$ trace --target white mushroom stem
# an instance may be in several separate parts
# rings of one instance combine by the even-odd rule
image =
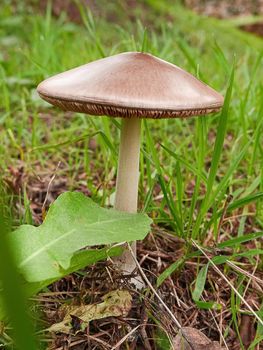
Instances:
[[[118,210],[133,213],[137,212],[138,189],[139,175],[140,140],[141,122],[139,118],[122,119],[121,138],[119,152],[119,160],[117,178],[115,204],[115,209]],[[119,267],[125,274],[129,274],[137,267],[133,257],[128,249],[124,251],[122,256],[115,259],[115,260]],[[135,257],[136,255],[136,241],[131,244],[131,245]]]

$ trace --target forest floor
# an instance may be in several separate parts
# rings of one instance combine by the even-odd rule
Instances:
[[[92,60],[124,51],[140,51],[143,45],[148,51],[189,71],[225,95],[232,67],[235,61],[235,76],[224,141],[217,168],[214,161],[220,115],[182,120],[148,121],[143,126],[143,135],[139,192],[139,209],[153,218],[152,231],[143,242],[138,242],[138,261],[150,283],[145,290],[139,292],[118,274],[110,261],[97,263],[83,271],[76,272],[56,282],[31,299],[36,316],[42,348],[51,350],[118,349],[178,349],[178,326],[151,289],[153,287],[181,325],[181,331],[192,345],[188,349],[262,349],[262,325],[254,316],[263,317],[262,301],[263,289],[262,253],[263,221],[262,199],[263,195],[262,103],[263,99],[262,78],[262,38],[240,29],[257,24],[261,13],[245,7],[243,20],[219,14],[220,19],[201,16],[182,6],[168,1],[119,1],[112,5],[106,1],[92,2],[88,11],[67,1],[56,0],[50,8],[43,0],[38,7],[34,2],[26,8],[19,3],[12,5],[6,1],[0,14],[0,58],[1,74],[0,87],[3,97],[0,102],[0,164],[1,174],[15,226],[24,223],[41,224],[50,205],[64,191],[80,191],[103,206],[111,206],[115,187],[117,162],[115,153],[118,146],[118,123],[105,118],[89,118],[77,113],[62,112],[41,101],[35,91],[37,84],[46,77]],[[72,318],[72,332],[55,334],[46,331],[52,324],[62,320],[61,306],[99,303],[108,291],[126,289],[133,295],[133,303],[128,316],[93,320],[84,328],[78,319]],[[212,167],[216,170],[211,189],[212,197],[206,210],[200,214],[206,195]],[[0,344],[5,348],[9,342],[8,329],[0,332]],[[188,6],[203,14],[209,10],[192,1],[186,1]],[[105,136],[88,136],[101,129]],[[184,229],[181,233],[175,221],[175,215]],[[211,263],[218,257],[224,257],[216,266]]]

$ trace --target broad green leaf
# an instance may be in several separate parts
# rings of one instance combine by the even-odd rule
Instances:
[[[123,250],[121,247],[107,248],[108,247],[100,249],[92,249],[80,251],[74,254],[71,260],[70,267],[65,270],[61,270],[58,275],[43,281],[30,283],[25,280],[23,283],[24,284],[27,297],[29,297],[39,292],[45,287],[49,285],[55,281],[68,275],[74,272],[84,268],[97,262],[103,260],[107,259],[108,257],[112,257],[117,256],[121,254]]]
[[[16,253],[16,263],[19,269],[27,281],[32,282],[37,282],[53,278],[59,276],[65,270],[69,269],[71,260],[75,252],[88,246],[94,246],[104,244],[118,243],[143,239],[149,231],[151,221],[145,214],[133,214],[121,212],[111,209],[105,209],[100,207],[81,193],[75,192],[66,192],[60,196],[51,206],[44,222],[41,226],[37,227],[29,225],[23,225],[9,236],[11,247]]]
[[[30,283],[25,280],[22,281],[21,284],[24,290],[26,297],[29,297],[36,294],[44,288],[51,284],[57,280],[62,278],[74,272],[86,267],[99,261],[107,259],[109,257],[119,256],[123,250],[121,247],[107,248],[108,247],[100,249],[95,249],[83,250],[76,253],[73,256],[70,263],[70,267],[68,269],[59,271],[57,275],[52,277],[51,279],[43,280],[44,281]],[[5,318],[6,314],[4,310],[2,296],[2,291],[0,287],[0,320],[3,320]],[[26,279],[26,276],[23,277]]]
[[[107,259],[109,257],[117,256],[121,254],[123,250],[121,247],[108,248],[106,247],[107,248],[97,249],[93,249],[83,250],[78,252],[74,254],[71,260],[69,268],[65,270],[62,271],[63,275],[62,277],[67,275],[73,272],[83,268],[89,265],[93,264],[98,261]]]

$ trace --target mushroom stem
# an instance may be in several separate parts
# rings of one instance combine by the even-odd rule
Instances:
[[[140,138],[141,124],[141,120],[138,118],[122,119],[121,138],[119,152],[119,160],[117,178],[115,204],[115,209],[122,211],[133,213],[137,212],[138,189],[139,175]],[[130,250],[125,250],[121,257],[116,258],[115,261],[125,274],[129,274],[137,267],[133,257],[129,251]],[[136,256],[136,241],[131,244],[134,255]]]
[[[141,120],[136,118],[135,119],[131,118],[131,119],[122,119],[121,135],[119,153],[119,160],[116,186],[115,209],[122,211],[134,213],[137,212],[138,186],[139,176],[139,166],[140,144],[140,138]]]

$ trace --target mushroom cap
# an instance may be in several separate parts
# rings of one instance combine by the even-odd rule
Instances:
[[[37,88],[38,93],[44,100],[65,110],[87,113],[93,115],[105,115],[113,117],[162,118],[186,117],[194,115],[202,115],[218,111],[223,103],[223,97],[217,92],[187,72],[174,65],[147,53],[133,52],[127,52],[101,59],[64,72],[47,79],[40,83]]]

